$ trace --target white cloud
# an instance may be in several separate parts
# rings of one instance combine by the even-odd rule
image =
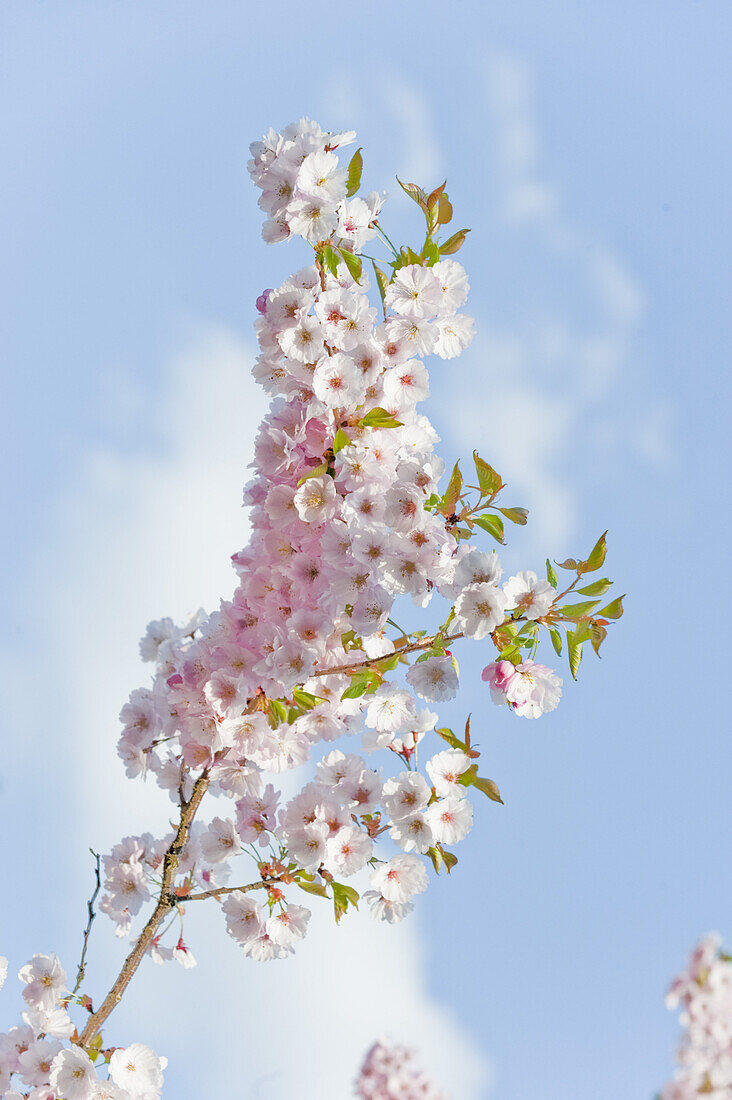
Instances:
[[[557,186],[546,177],[529,70],[518,58],[495,53],[487,59],[482,96],[479,82],[471,108],[474,126],[483,133],[495,194],[489,187],[484,200],[494,222],[493,250],[480,253],[480,261],[495,271],[503,256],[507,258],[506,285],[515,287],[516,304],[507,308],[471,299],[468,309],[476,314],[478,336],[473,347],[447,373],[437,365],[432,376],[434,397],[446,414],[442,421],[448,448],[459,454],[469,441],[508,478],[510,502],[531,508],[530,526],[520,542],[531,551],[562,551],[578,527],[582,495],[594,487],[583,483],[572,448],[582,433],[591,441],[584,466],[589,469],[597,452],[606,464],[617,448],[631,448],[657,466],[669,456],[664,436],[669,416],[647,405],[611,413],[613,389],[632,356],[632,343],[644,305],[642,292],[620,259],[598,240],[580,228],[564,208]],[[391,76],[378,82],[379,94],[399,128],[397,143],[403,175],[420,182],[437,179],[444,169],[432,102],[420,86]],[[342,79],[326,98],[329,117],[332,110],[340,125],[374,125],[375,107],[350,90],[346,99]],[[403,202],[398,188],[391,201]]]
[[[391,72],[384,72],[374,83],[374,98],[367,101],[346,78],[332,80],[323,93],[321,122],[328,128],[355,128],[362,131],[366,126],[378,125],[382,134],[391,125],[395,130],[390,147],[399,151],[396,161],[392,157],[385,168],[391,186],[395,173],[402,179],[425,186],[436,183],[443,167],[443,156],[435,130],[434,113],[429,99],[418,85]],[[366,156],[366,171],[372,184],[383,190],[383,182],[379,184],[373,174],[374,162]],[[401,203],[403,195],[395,184],[389,188],[391,199]]]
[[[66,846],[81,852],[91,842],[106,850],[123,834],[165,828],[171,804],[154,788],[127,781],[115,753],[116,715],[129,690],[148,677],[137,656],[137,641],[148,619],[167,614],[178,617],[201,604],[210,607],[234,586],[228,556],[247,540],[246,522],[239,503],[255,429],[265,409],[265,398],[250,379],[251,350],[228,332],[202,332],[190,350],[174,357],[150,425],[151,449],[107,448],[93,453],[57,510],[54,539],[30,569],[28,588],[43,624],[46,679],[33,687],[48,706],[63,684],[63,708],[55,712],[54,739],[64,742],[62,782],[68,805],[84,806]],[[345,1096],[364,1050],[381,1031],[421,1047],[425,1060],[458,1100],[475,1100],[484,1094],[486,1065],[460,1027],[429,993],[426,958],[416,918],[397,928],[373,924],[363,912],[335,930],[326,906],[315,908],[314,929],[294,960],[268,965],[249,962],[226,936],[214,902],[193,914],[187,936],[202,964],[193,972],[144,966],[108,1031],[109,1042],[146,1041],[170,1057],[170,1094],[191,1096],[206,1093],[307,1100]],[[111,927],[101,917],[94,931],[93,953],[108,979],[113,972]],[[124,404],[137,422],[141,412],[136,395],[123,385]],[[35,653],[26,652],[25,686],[33,684]]]
[[[490,462],[495,462],[508,487],[503,494],[506,505],[529,507],[531,515],[528,537],[538,546],[560,546],[575,524],[577,501],[562,470],[567,438],[576,414],[576,406],[568,396],[554,396],[535,382],[536,360],[541,351],[529,341],[485,331],[486,325],[452,385],[448,423],[453,432],[452,446],[464,448],[465,440]],[[526,547],[528,539],[521,535],[522,546]],[[459,424],[459,436],[453,426]],[[481,399],[470,398],[477,393]]]
[[[447,425],[459,426],[450,439],[456,449],[468,440],[510,481],[510,503],[526,504],[533,512],[527,534],[533,548],[562,550],[578,524],[581,494],[593,491],[586,474],[600,449],[604,466],[618,447],[632,447],[658,464],[669,451],[662,438],[667,419],[654,409],[613,408],[612,394],[620,373],[628,368],[633,338],[643,310],[643,294],[621,261],[599,242],[576,226],[542,167],[540,138],[527,66],[511,56],[490,57],[486,70],[487,137],[497,190],[487,198],[494,215],[496,246],[486,263],[497,264],[506,256],[505,285],[515,288],[514,301],[482,308],[474,300],[469,305],[477,314],[477,340],[438,395],[448,406]],[[584,461],[577,464],[577,439],[587,440]]]
[[[433,112],[427,98],[417,86],[392,74],[380,81],[382,101],[385,108],[393,113],[401,127],[401,138],[399,144],[399,176],[427,187],[435,181],[440,172],[442,160],[441,152],[434,130]]]
[[[539,139],[533,117],[530,86],[526,67],[514,58],[503,55],[493,57],[485,70],[489,108],[497,124],[495,135],[495,163],[504,183],[501,210],[504,218],[511,222],[546,220],[554,215],[557,201],[553,188],[545,181],[539,178]]]

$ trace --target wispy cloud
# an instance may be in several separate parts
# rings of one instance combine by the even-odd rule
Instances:
[[[420,87],[403,76],[385,71],[374,84],[373,97],[368,100],[345,79],[335,79],[324,91],[322,98],[323,118],[328,126],[363,129],[368,125],[378,125],[379,131],[390,135],[389,147],[398,150],[398,160],[391,159],[385,169],[391,186],[396,170],[400,178],[426,185],[436,182],[444,167],[442,151],[438,137],[432,103]],[[391,198],[398,202],[409,203],[395,184],[389,188]],[[370,176],[374,168],[373,155],[375,150],[370,150],[366,162],[366,169]],[[383,178],[378,188],[383,189]]]
[[[489,109],[496,123],[493,148],[496,167],[502,180],[501,213],[508,222],[548,221],[555,216],[557,202],[554,190],[541,176],[539,165],[539,138],[532,115],[531,93],[526,68],[514,59],[504,56],[494,56],[487,67],[486,80]]]
[[[577,524],[581,494],[593,490],[582,470],[573,469],[571,483],[568,474],[579,437],[587,441],[588,454],[621,446],[643,447],[646,453],[661,457],[663,417],[651,417],[657,426],[652,438],[633,422],[633,414],[612,412],[612,389],[631,358],[633,341],[644,306],[642,292],[623,262],[593,234],[583,230],[565,207],[558,189],[544,170],[528,67],[513,57],[498,55],[489,58],[485,79],[486,138],[495,190],[488,199],[493,204],[494,265],[506,264],[506,286],[512,290],[486,309],[473,302],[479,337],[455,373],[445,397],[449,404],[448,424],[460,426],[453,445],[469,437],[512,483],[513,495],[532,509],[531,536],[538,545],[560,548],[570,538]]]
[[[430,103],[421,90],[403,78],[392,75],[385,76],[380,85],[381,101],[383,108],[394,116],[400,129],[399,155],[401,172],[410,179],[426,186],[436,179],[442,168],[442,155],[436,134],[433,113]]]
[[[565,207],[560,190],[544,166],[529,68],[516,57],[495,53],[488,58],[471,106],[474,126],[484,135],[489,180],[482,204],[489,214],[482,233],[489,232],[493,248],[481,251],[475,276],[503,293],[495,299],[472,296],[468,309],[476,314],[478,335],[473,346],[451,370],[433,369],[433,413],[446,437],[448,449],[458,454],[469,439],[510,481],[512,503],[526,504],[533,514],[526,537],[534,549],[552,547],[559,553],[577,527],[583,493],[594,491],[573,465],[578,438],[587,439],[587,470],[596,456],[606,465],[615,449],[631,449],[645,461],[661,464],[670,452],[664,435],[669,416],[654,408],[613,412],[613,392],[634,354],[633,342],[645,305],[642,291],[622,260],[604,245],[598,233],[584,229]],[[406,174],[419,181],[436,179],[445,171],[435,108],[428,91],[402,77],[379,81],[379,107],[351,90],[344,101],[341,80],[326,97],[326,106],[343,125],[370,126],[384,103],[397,126],[399,156]],[[398,189],[392,200],[402,202]]]

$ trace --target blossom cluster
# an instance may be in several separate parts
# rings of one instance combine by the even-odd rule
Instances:
[[[381,224],[384,195],[358,196],[364,159],[359,149],[344,167],[336,152],[353,141],[353,133],[331,134],[306,118],[253,144],[249,169],[265,212],[264,239],[272,243],[298,237],[311,249],[307,262],[278,287],[263,290],[256,302],[259,352],[252,373],[272,399],[254,442],[253,475],[244,490],[252,537],[232,558],[237,581],[232,597],[178,625],[167,618],[150,623],[140,645],[141,657],[153,666],[151,683],[132,692],[122,709],[118,750],[130,778],[152,778],[172,799],[178,816],[170,834],[126,836],[104,858],[102,909],[135,942],[113,986],[96,1010],[81,987],[95,894],[73,991],[55,955],[37,955],[20,972],[27,1007],[21,1024],[0,1039],[0,1090],[6,1100],[156,1100],[165,1062],[139,1043],[122,1050],[103,1047],[102,1029],[143,958],[196,965],[180,928],[187,905],[216,898],[228,934],[256,961],[286,958],[305,935],[311,914],[301,894],[330,899],[337,921],[364,898],[376,920],[400,921],[429,884],[428,868],[450,872],[458,861],[452,850],[473,827],[472,790],[501,803],[497,784],[478,773],[479,754],[467,723],[462,737],[439,725],[435,705],[455,698],[460,683],[453,643],[467,638],[485,646],[490,697],[517,717],[536,718],[558,707],[563,681],[534,657],[545,636],[576,677],[585,642],[598,652],[610,622],[622,615],[622,596],[601,607],[611,580],[586,581],[606,559],[604,534],[585,560],[565,560],[566,586],[547,559],[546,579],[526,570],[505,579],[497,551],[470,544],[480,532],[503,544],[505,520],[523,526],[528,513],[498,500],[505,485],[497,471],[473,451],[476,485],[466,485],[458,461],[447,478],[435,430],[418,406],[429,396],[428,356],[454,360],[473,339],[473,321],[463,310],[470,290],[466,271],[454,256],[465,242],[467,229],[439,239],[453,212],[444,184],[427,193],[418,185],[399,183],[425,215],[426,235],[420,250],[392,245]],[[360,1096],[435,1096],[402,1052],[378,1046],[369,1055]],[[397,625],[416,611],[431,616],[428,630]],[[219,815],[197,816],[207,794],[221,797]],[[79,1033],[68,1012],[72,1007],[90,1013]],[[387,247],[385,261],[364,256],[364,246]],[[372,261],[376,292],[373,299],[363,260]],[[243,859],[254,866],[243,882],[235,869]]]
[[[23,985],[23,996],[26,1006],[22,1014],[22,1022],[0,1036],[0,1094],[4,1100],[129,1100],[159,1100],[163,1083],[163,1071],[167,1063],[146,1046],[136,1043],[124,1048],[102,1051],[99,1045],[89,1054],[76,1043],[78,1034],[68,1011],[71,1001],[80,1002],[68,992],[66,975],[56,955],[37,954],[17,974]],[[0,988],[4,983],[7,972],[7,959],[0,960]]]
[[[452,216],[444,185],[429,196],[415,185],[403,185],[425,212],[428,230],[422,253],[392,248],[391,277],[374,263],[382,315],[372,303],[360,252],[368,241],[387,242],[379,223],[383,196],[356,197],[362,166],[360,151],[342,168],[335,151],[354,139],[353,133],[331,135],[306,118],[253,144],[249,169],[268,217],[263,234],[269,242],[300,235],[313,248],[315,261],[257,299],[259,354],[252,373],[273,400],[254,442],[254,475],[243,491],[253,533],[247,546],[232,556],[239,584],[209,617],[201,612],[179,627],[167,619],[149,624],[140,655],[155,665],[152,686],[135,690],[123,710],[119,751],[130,777],[151,776],[181,806],[191,797],[196,773],[232,807],[206,824],[192,823],[173,886],[178,900],[218,896],[229,933],[256,959],[285,958],[305,934],[310,913],[286,894],[289,885],[333,900],[337,919],[360,899],[358,890],[342,882],[368,869],[370,880],[364,896],[376,918],[399,921],[428,884],[426,855],[437,870],[457,862],[451,850],[472,828],[471,786],[500,802],[496,785],[478,775],[475,746],[444,729],[437,730],[449,747],[428,756],[424,770],[417,769],[418,745],[438,727],[432,705],[456,697],[460,677],[450,644],[459,637],[489,642],[499,657],[484,670],[493,700],[531,719],[557,708],[562,680],[533,658],[541,624],[557,643],[559,618],[571,623],[576,651],[587,638],[599,646],[607,620],[590,618],[600,599],[561,609],[559,600],[604,560],[604,536],[586,562],[563,563],[577,574],[563,594],[552,566],[545,581],[529,570],[504,580],[497,552],[470,546],[470,537],[481,529],[502,541],[502,517],[524,524],[524,509],[505,509],[494,503],[503,485],[496,472],[475,454],[478,499],[470,500],[457,465],[446,488],[439,487],[446,466],[436,452],[437,434],[418,406],[430,393],[425,357],[454,358],[472,339],[473,321],[461,311],[470,290],[465,269],[453,257],[465,232],[440,245],[434,232]],[[106,857],[103,907],[123,935],[154,892],[171,838],[128,837]],[[425,608],[441,601],[433,631],[403,631],[392,618],[396,602]],[[231,858],[244,853],[255,861],[255,882],[230,887]],[[165,948],[157,934],[148,948],[156,960],[194,961],[182,940]],[[282,775],[310,766],[298,791]],[[259,887],[267,892],[263,902],[250,895]]]
[[[355,1084],[355,1096],[362,1100],[447,1100],[444,1094],[436,1089],[425,1073],[416,1064],[414,1054],[410,1049],[382,1039],[376,1042],[368,1051]]]
[[[677,1053],[679,1067],[673,1080],[664,1087],[659,1100],[696,1100],[700,1095],[714,1100],[732,1100],[732,957],[721,950],[721,938],[714,933],[702,938],[694,949],[686,968],[672,983],[666,998],[667,1007],[673,1010],[681,1008],[681,1023],[685,1031]]]

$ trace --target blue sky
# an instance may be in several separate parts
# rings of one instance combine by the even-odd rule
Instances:
[[[365,151],[365,184],[391,192],[386,223],[403,239],[418,228],[414,210],[395,191],[395,173],[434,185],[447,175],[458,222],[473,227],[464,254],[479,337],[463,360],[433,365],[430,407],[448,461],[476,447],[506,475],[535,520],[503,555],[509,569],[585,551],[610,527],[609,569],[630,598],[599,663],[590,655],[556,714],[530,724],[493,709],[480,681],[481,654],[462,652],[463,694],[444,716],[459,724],[468,710],[507,806],[484,805],[451,881],[437,881],[410,927],[388,941],[363,920],[328,937],[318,929],[303,960],[265,975],[231,949],[214,918],[198,917],[198,972],[142,974],[136,1002],[120,1010],[114,1038],[148,1041],[170,1056],[170,1096],[232,1086],[231,1043],[243,1044],[245,1095],[289,1096],[296,1050],[303,1099],[347,1096],[349,1068],[380,1027],[417,1042],[454,1100],[647,1099],[670,1071],[676,1027],[662,1003],[664,988],[699,934],[730,928],[729,738],[725,689],[730,656],[724,615],[729,527],[726,510],[729,314],[729,4],[724,0],[454,3],[413,5],[186,2],[10,3],[0,13],[2,313],[5,422],[3,656],[9,686],[0,810],[11,891],[0,922],[2,949],[14,966],[41,948],[75,959],[90,868],[86,849],[165,821],[166,806],[121,778],[114,750],[118,705],[142,676],[135,645],[148,618],[210,604],[231,586],[227,557],[247,536],[238,496],[262,404],[248,376],[254,298],[301,262],[297,247],[266,248],[260,241],[260,212],[244,169],[249,141],[306,113],[330,128],[355,127]],[[100,920],[91,977],[100,990],[120,950]],[[371,952],[371,986],[350,995],[364,951]],[[330,1078],[320,1064],[329,1040],[342,1051]],[[11,1022],[18,1002],[11,982],[0,1001]],[[211,996],[214,1007],[202,1029],[196,1007]],[[185,1022],[168,1019],[171,992]],[[319,1026],[296,1017],[304,1004]]]

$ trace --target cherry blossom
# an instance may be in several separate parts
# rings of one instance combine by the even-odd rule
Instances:
[[[446,1096],[438,1090],[416,1063],[415,1052],[382,1038],[374,1044],[367,1053],[355,1084],[355,1095],[362,1100],[447,1100]]]
[[[547,559],[547,581],[527,570],[504,582],[498,553],[471,540],[505,541],[504,521],[524,525],[525,509],[504,506],[502,477],[474,451],[474,485],[437,453],[439,437],[419,406],[431,392],[426,357],[453,359],[471,342],[475,323],[462,311],[469,294],[468,274],[455,257],[467,234],[445,230],[453,214],[443,185],[430,193],[414,184],[401,184],[425,216],[425,242],[396,249],[382,228],[384,194],[360,195],[361,151],[341,160],[355,133],[330,133],[304,118],[253,143],[249,171],[265,215],[263,239],[277,244],[299,235],[312,249],[311,262],[256,298],[254,377],[271,399],[253,443],[250,478],[242,493],[251,528],[248,543],[232,553],[233,587],[208,614],[201,609],[178,624],[166,617],[149,624],[139,646],[151,676],[122,706],[118,753],[129,778],[155,782],[174,805],[169,832],[126,837],[96,862],[97,882],[73,989],[56,955],[35,955],[22,970],[24,1022],[0,1036],[0,1091],[41,1100],[157,1100],[166,1061],[138,1042],[123,1049],[104,1046],[103,1027],[144,959],[192,968],[196,960],[183,926],[189,905],[206,900],[220,909],[222,928],[257,962],[287,959],[305,938],[312,912],[302,902],[331,901],[338,922],[364,898],[373,918],[394,924],[407,916],[435,873],[456,866],[454,851],[473,826],[475,792],[501,802],[494,782],[478,775],[480,753],[467,720],[462,737],[439,725],[439,715],[422,704],[454,700],[461,684],[455,645],[476,642],[490,659],[483,674],[492,698],[518,717],[535,718],[558,707],[563,681],[535,659],[540,641],[562,650],[561,624],[573,677],[587,642],[598,652],[611,622],[622,615],[622,596],[605,604],[606,578],[586,583],[606,559],[604,534],[585,560],[567,559],[565,588]],[[107,996],[92,999],[84,991],[86,951],[96,904],[134,944]],[[359,1096],[436,1096],[425,1079],[384,1046],[372,1050]],[[368,245],[374,285],[363,264]]]
[[[701,1096],[719,1100],[730,1100],[732,1096],[732,957],[721,950],[721,937],[711,933],[697,944],[684,971],[673,981],[666,998],[667,1008],[674,1010],[681,1007],[681,1023],[685,1030],[677,1054],[678,1068],[674,1079],[665,1086],[659,1100],[694,1100]]]
[[[135,1043],[128,1047],[116,1049],[111,1056],[109,1064],[109,1075],[113,1082],[119,1087],[127,1091],[134,1100],[151,1100],[159,1095],[163,1082],[163,1070],[168,1061],[158,1057],[150,1048],[142,1044]]]

